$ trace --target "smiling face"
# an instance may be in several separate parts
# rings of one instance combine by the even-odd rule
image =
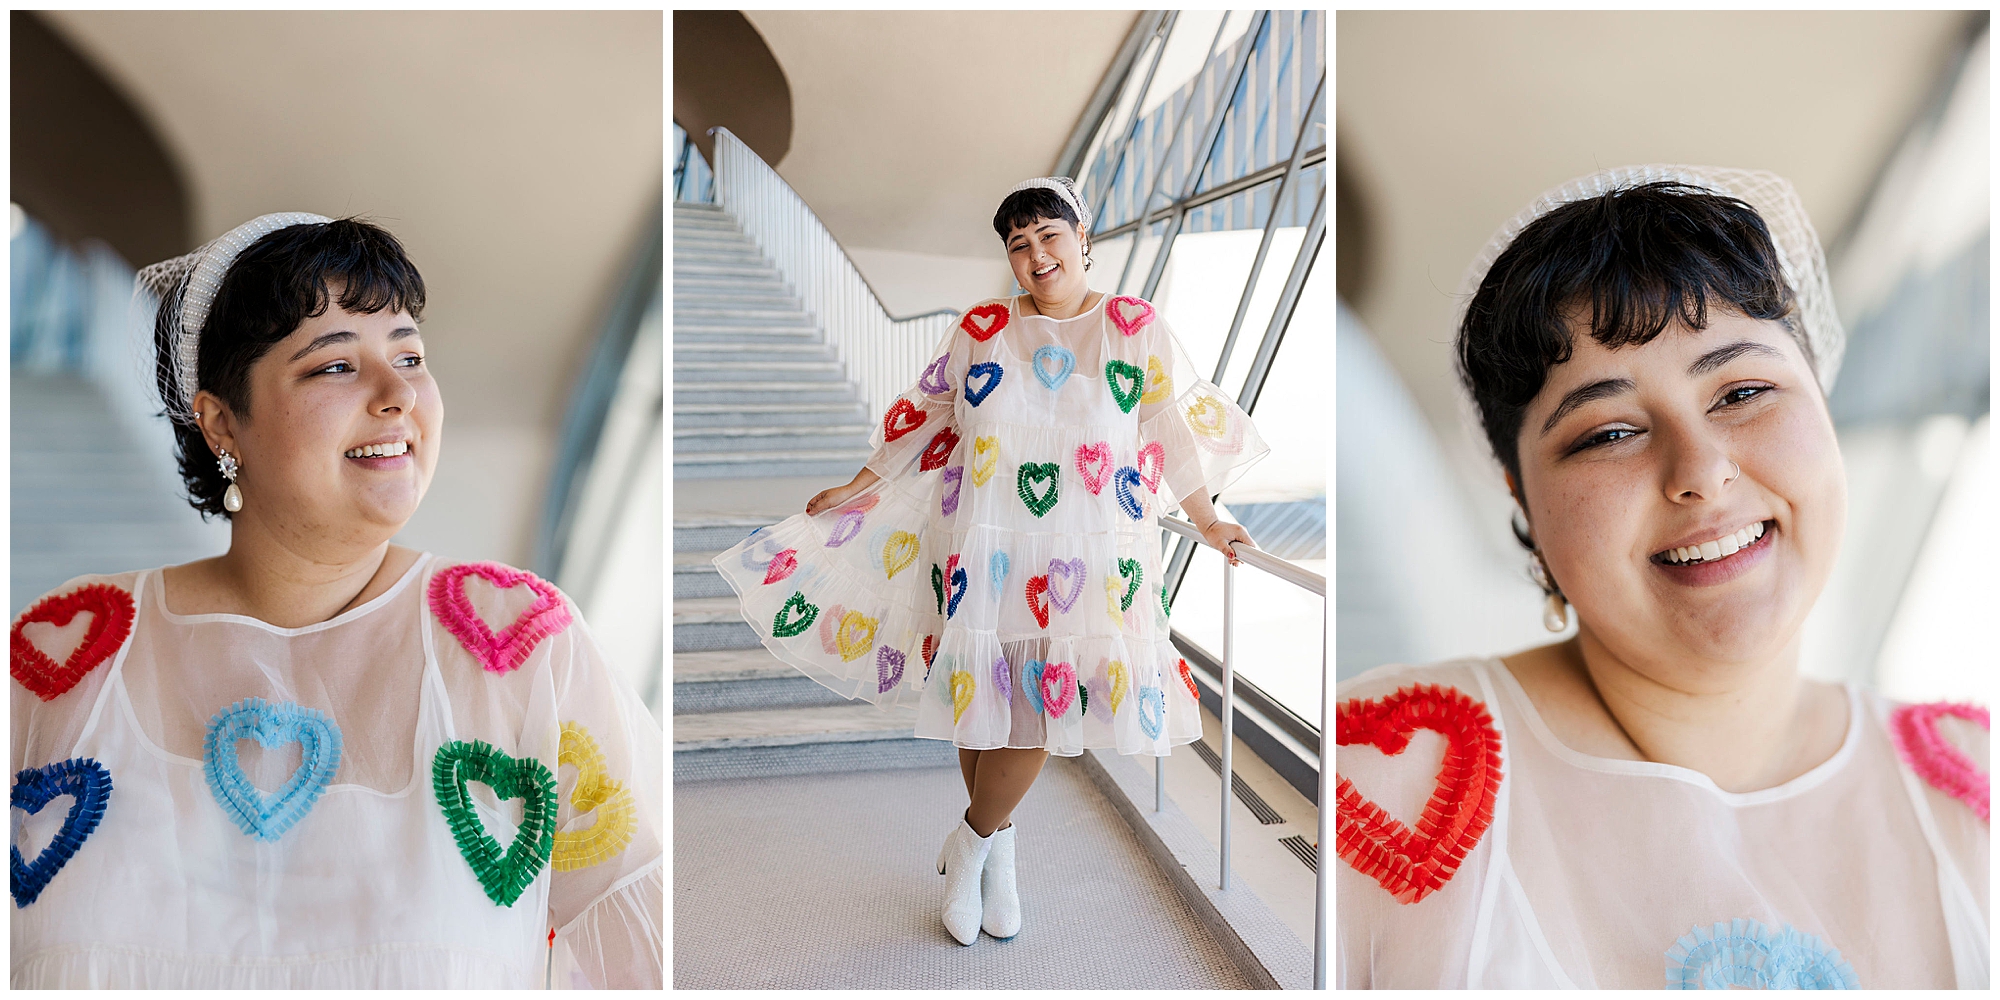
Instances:
[[[1831,572],[1845,521],[1845,475],[1823,396],[1801,348],[1782,324],[1717,308],[1700,332],[1676,322],[1645,345],[1607,349],[1574,324],[1572,359],[1550,369],[1544,387],[1528,406],[1519,436],[1519,489],[1535,540],[1564,595],[1576,609],[1580,629],[1632,668],[1688,691],[1739,666],[1770,661],[1791,644]]]
[[[226,447],[242,464],[237,482],[246,500],[235,521],[254,518],[281,535],[343,545],[373,545],[385,542],[410,519],[431,482],[441,442],[442,402],[438,387],[424,364],[424,344],[408,311],[349,312],[340,305],[336,288],[323,314],[309,318],[248,368],[247,415],[230,412],[216,396],[205,392],[196,398],[211,447]]]
[[[1005,238],[1010,266],[1019,285],[1030,293],[1038,303],[1066,303],[1081,297],[1088,292],[1083,261],[1083,239],[1072,224],[1062,218],[1043,218],[1014,228]]]

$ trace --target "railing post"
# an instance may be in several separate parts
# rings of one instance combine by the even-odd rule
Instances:
[[[1233,710],[1234,566],[1226,558],[1223,563],[1223,627],[1221,712],[1220,867],[1220,890],[1229,889],[1232,791]]]
[[[1163,767],[1164,757],[1155,757],[1155,785],[1156,799],[1155,812],[1164,812],[1165,800],[1164,771]]]

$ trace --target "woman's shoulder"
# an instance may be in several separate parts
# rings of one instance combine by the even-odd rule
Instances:
[[[10,673],[19,684],[46,702],[74,688],[79,681],[109,661],[125,646],[132,634],[141,582],[153,570],[137,570],[113,574],[88,574],[75,577],[38,598],[15,617],[10,635]]]
[[[544,640],[567,631],[578,618],[573,604],[557,586],[533,572],[496,561],[456,561],[432,559],[424,597],[431,614],[443,628],[483,669],[498,674],[510,673],[526,662]]]

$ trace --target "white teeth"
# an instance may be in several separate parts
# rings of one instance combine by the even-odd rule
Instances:
[[[1056,268],[1057,264],[1052,263],[1043,268],[1032,273],[1036,276],[1041,276],[1051,272]]]
[[[1699,561],[1709,561],[1729,556],[1752,544],[1764,534],[1764,522],[1753,523],[1733,533],[1696,545],[1676,547],[1662,554],[1662,561],[1673,564],[1684,564]]]
[[[391,443],[362,446],[345,452],[344,456],[350,458],[388,457],[396,457],[407,453],[409,447],[407,442],[400,441]]]

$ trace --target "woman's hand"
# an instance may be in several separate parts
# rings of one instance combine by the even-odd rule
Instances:
[[[850,482],[844,485],[827,489],[815,494],[807,503],[805,511],[808,515],[817,515],[825,511],[839,506],[867,487],[879,481],[880,477],[864,466]]]
[[[1239,543],[1255,547],[1255,543],[1240,525],[1216,518],[1200,529],[1206,543],[1222,552],[1231,565],[1240,565],[1240,560],[1229,547],[1231,543]]]

